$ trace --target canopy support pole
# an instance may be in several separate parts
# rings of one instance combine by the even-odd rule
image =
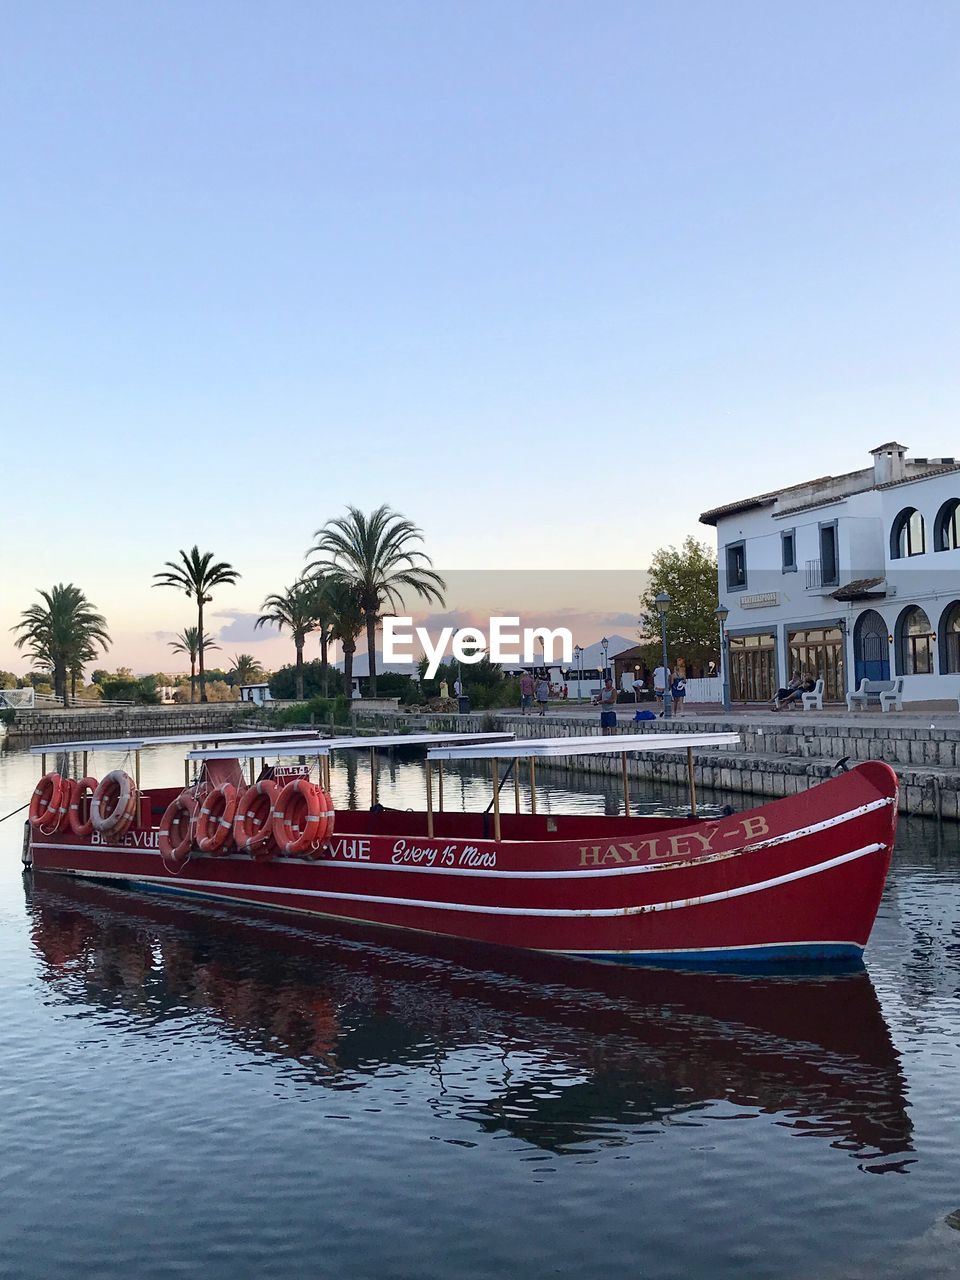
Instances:
[[[444,775],[443,760],[438,761],[438,811],[442,813],[444,810]]]
[[[254,757],[250,757],[248,765],[249,783],[250,786],[254,786],[255,764]],[[188,783],[189,779],[187,776],[186,780]]]
[[[88,775],[88,752],[84,751],[82,754],[82,776],[85,777]]]
[[[629,818],[631,816],[629,792],[627,752],[622,752],[621,754],[623,785],[625,817]]]
[[[520,814],[520,789],[518,761],[514,760],[513,765],[514,798],[515,802],[515,812]]]
[[[493,758],[491,762],[491,768],[493,783],[494,841],[500,842],[501,838],[499,767],[497,758]]]
[[[134,779],[138,792],[140,788],[140,752],[138,749],[134,754]]]
[[[697,818],[697,805],[696,786],[694,770],[693,748],[687,747],[687,767],[689,792],[691,812],[691,816]]]
[[[377,754],[375,748],[370,748],[371,789],[370,792],[370,798],[371,810],[377,803],[378,783],[377,772]]]
[[[433,799],[432,774],[432,767],[429,760],[425,764],[426,786],[427,833],[429,838],[433,838],[434,832]]]
[[[535,816],[537,812],[536,781],[536,770],[535,757],[530,756],[529,761],[530,784],[531,790],[531,814]]]
[[[42,776],[46,774],[47,770],[46,769],[46,753],[41,753],[41,770]]]

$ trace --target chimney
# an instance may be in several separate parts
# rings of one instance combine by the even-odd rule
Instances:
[[[870,451],[874,460],[874,483],[878,486],[885,483],[904,479],[906,474],[906,447],[896,442],[890,442],[877,447]]]

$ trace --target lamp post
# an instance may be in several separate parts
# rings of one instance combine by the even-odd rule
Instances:
[[[727,641],[725,626],[729,613],[729,609],[721,603],[713,612],[718,622],[720,631],[721,686],[722,694],[722,707],[725,712],[729,712],[731,708],[728,664]]]
[[[670,686],[667,647],[666,615],[672,601],[667,591],[661,591],[655,598],[656,607],[660,616],[662,649],[662,663],[664,674],[664,718],[672,720],[673,702]]]
[[[608,638],[605,635],[600,642],[601,648],[603,652],[603,666],[602,677],[604,681],[607,677],[607,667],[608,657],[607,657],[609,642]]]
[[[582,653],[583,655],[583,647],[577,643],[574,648],[574,653],[577,676],[577,702],[580,703],[581,699]]]

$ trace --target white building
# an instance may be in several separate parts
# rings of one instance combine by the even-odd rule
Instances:
[[[704,512],[700,521],[717,529],[719,598],[729,609],[728,624],[731,694],[734,700],[765,701],[798,669],[825,678],[825,699],[838,701],[863,678],[884,679],[903,674],[905,701],[957,698],[960,689],[960,464],[951,458],[907,458],[904,445],[889,443],[872,450],[873,465],[861,471],[794,484]]]
[[[252,684],[239,685],[239,701],[262,706],[273,701],[268,682]]]

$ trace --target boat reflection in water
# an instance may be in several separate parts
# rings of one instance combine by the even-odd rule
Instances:
[[[294,1071],[297,1080],[329,1089],[360,1089],[401,1069],[436,1078],[437,1106],[486,1132],[511,1134],[536,1147],[560,1154],[653,1140],[668,1123],[706,1124],[717,1114],[758,1117],[832,1144],[874,1172],[908,1169],[913,1148],[900,1063],[866,971],[783,978],[619,968],[451,943],[444,955],[432,938],[418,951],[415,935],[405,935],[403,949],[371,940],[369,929],[299,927],[288,919],[142,894],[37,874],[26,889],[42,976],[61,998],[110,1015],[111,1026],[155,1034],[165,1021],[214,1027],[230,1044]],[[485,1062],[464,1087],[462,1063],[482,1050]]]

